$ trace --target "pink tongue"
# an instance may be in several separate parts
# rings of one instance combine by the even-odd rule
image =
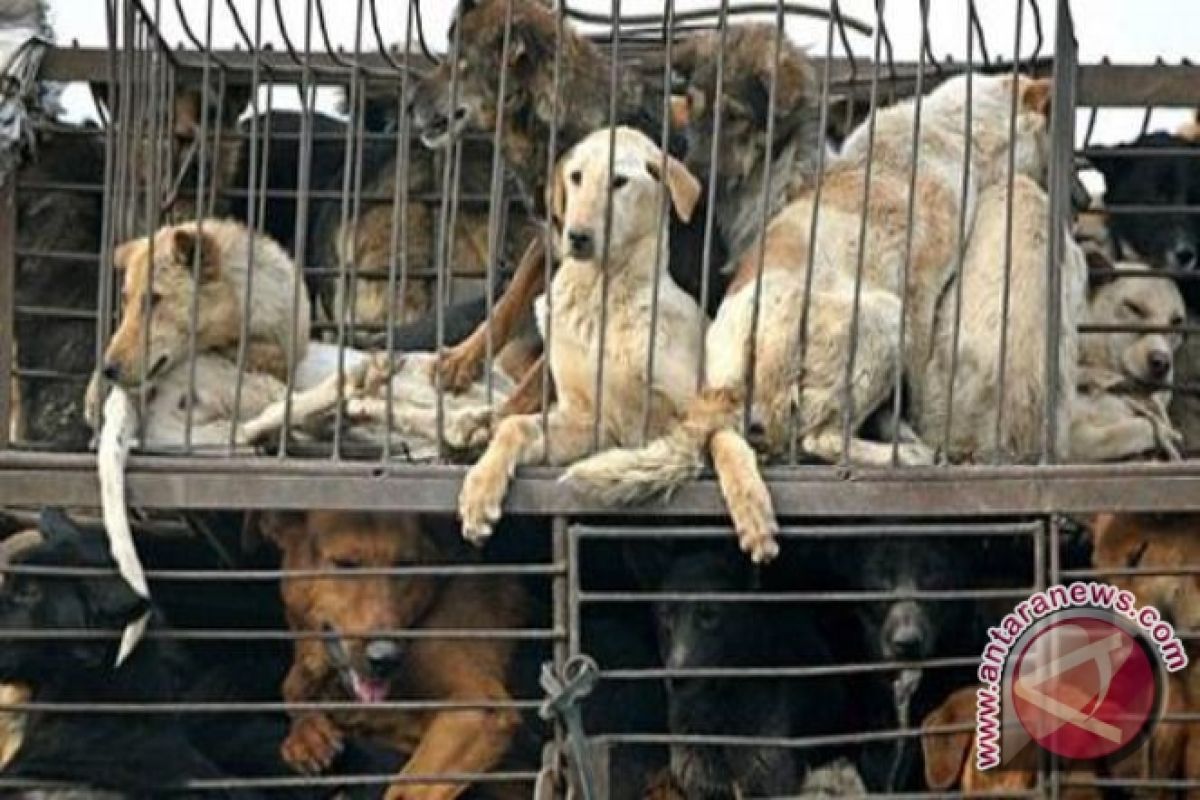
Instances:
[[[389,688],[387,681],[367,679],[355,674],[352,677],[353,689],[357,699],[363,703],[377,703],[385,700]]]

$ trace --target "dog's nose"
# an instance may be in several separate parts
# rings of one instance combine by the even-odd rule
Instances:
[[[889,644],[897,659],[904,660],[912,660],[922,657],[923,639],[920,629],[914,625],[899,627],[890,638]]]
[[[372,640],[365,646],[365,653],[366,659],[373,673],[379,676],[388,674],[393,671],[398,664],[402,654],[401,648],[398,643],[392,640]]]
[[[114,362],[107,362],[103,367],[101,371],[103,376],[108,380],[115,382],[120,380],[121,374],[121,369],[119,364]]]
[[[1183,269],[1191,269],[1197,266],[1197,253],[1194,247],[1187,245],[1181,245],[1174,250],[1173,257],[1178,268]]]
[[[567,233],[570,251],[570,255],[575,258],[585,259],[593,257],[595,246],[593,233],[589,230],[583,229],[569,229]]]
[[[1172,362],[1170,354],[1163,351],[1156,350],[1149,353],[1147,357],[1148,366],[1152,376],[1156,379],[1162,379],[1167,377],[1171,370]]]

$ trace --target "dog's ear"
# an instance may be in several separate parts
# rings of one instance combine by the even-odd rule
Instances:
[[[38,528],[49,545],[67,545],[78,548],[82,545],[82,532],[60,507],[45,507],[39,515]]]
[[[686,167],[683,163],[671,156],[666,157],[666,175],[662,175],[662,166],[660,157],[654,156],[646,160],[647,169],[656,180],[664,182],[668,188],[675,211],[682,221],[689,223],[699,200],[702,187],[701,183]]]
[[[1090,291],[1094,291],[1114,281],[1117,277],[1112,271],[1115,266],[1107,254],[1095,247],[1084,247],[1083,249],[1088,270],[1087,286]]]
[[[1048,79],[1043,78],[1039,79],[1023,79],[1020,91],[1020,100],[1023,109],[1049,117],[1051,112],[1052,94],[1052,82]]]
[[[308,532],[306,515],[302,512],[265,511],[255,517],[258,532],[267,539],[273,542],[282,550],[292,547],[307,539]]]
[[[1100,172],[1104,176],[1106,193],[1125,176],[1128,168],[1138,160],[1122,156],[1119,152],[1121,148],[1119,147],[1102,148],[1088,156],[1087,163]]]
[[[922,724],[921,744],[925,765],[925,777],[928,788],[943,791],[952,789],[959,784],[972,742],[971,731],[948,733],[928,733],[929,729],[955,725],[975,719],[975,693],[970,690],[960,690],[949,697],[936,709],[926,716]]]
[[[221,272],[219,247],[211,235],[189,227],[176,228],[172,235],[172,247],[176,262],[190,271],[197,258],[199,259],[199,278],[202,283],[214,281],[219,277]]]
[[[559,159],[554,168],[546,191],[547,193],[546,201],[550,209],[552,222],[557,229],[561,229],[565,218],[566,190],[564,174],[565,157]]]
[[[149,606],[148,600],[139,595],[121,576],[111,576],[85,579],[84,587],[88,603],[97,620],[107,626],[124,626],[138,619],[145,614]]]

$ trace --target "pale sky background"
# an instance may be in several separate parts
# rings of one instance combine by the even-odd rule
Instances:
[[[1092,62],[1106,56],[1116,63],[1148,63],[1160,57],[1173,64],[1183,58],[1200,59],[1200,3],[1196,0],[1071,0],[1081,62]],[[106,31],[103,0],[49,0],[59,44],[104,45]],[[938,56],[965,57],[967,3],[963,0],[931,0],[930,27],[934,52]],[[985,31],[989,54],[1012,56],[1017,0],[979,0],[977,7]],[[919,0],[888,0],[884,16],[898,60],[914,60],[919,42]],[[209,0],[142,0],[148,9],[161,8],[160,28],[168,42],[175,44],[184,40],[176,5],[183,8],[194,31],[203,38]],[[213,0],[213,45],[226,48],[240,42],[226,4],[232,1],[253,36],[255,0]],[[1137,136],[1142,123],[1142,111],[1101,110],[1092,141],[1099,143],[1117,142]],[[355,16],[360,0],[322,0],[334,44],[353,50],[355,36]],[[445,31],[457,0],[421,0],[426,37],[435,50],[445,48]],[[406,0],[376,0],[384,40],[403,42],[408,9]],[[824,55],[825,23],[792,17],[787,30],[794,41],[809,48],[814,56]],[[279,0],[290,37],[299,46],[303,41],[306,0]],[[263,40],[283,50],[273,0],[263,0]],[[1155,110],[1149,129],[1174,129],[1192,113],[1181,109]],[[874,0],[841,0],[842,11],[868,22],[875,21]],[[663,0],[621,0],[621,14],[660,13],[664,7]],[[1045,27],[1045,52],[1052,50],[1055,20],[1055,0],[1039,0]],[[570,8],[611,14],[612,0],[569,0]],[[1032,53],[1034,42],[1032,15],[1027,4],[1021,45],[1024,57]],[[676,0],[676,10],[715,8],[720,0]],[[870,55],[873,43],[869,36],[854,36],[851,43],[858,54]],[[363,49],[375,47],[368,15],[363,27]],[[75,92],[68,97],[69,108],[77,112],[88,107]],[[364,15],[370,14],[368,0],[361,0]],[[731,8],[751,0],[730,0]],[[313,42],[321,42],[314,21]],[[828,0],[812,0],[814,5],[826,5]],[[1078,124],[1082,136],[1085,119]],[[843,54],[835,43],[835,55]]]

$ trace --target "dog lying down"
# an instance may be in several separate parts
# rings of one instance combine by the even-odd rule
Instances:
[[[196,355],[194,381],[185,363],[132,396],[135,413],[142,416],[140,398],[145,400],[141,447],[149,451],[184,448],[189,419],[189,385],[196,387],[191,394],[191,446],[197,451],[227,453],[230,446],[244,450],[283,428],[287,395],[286,384],[265,373],[245,371],[239,396],[237,388],[238,364],[223,356],[209,353]],[[297,366],[291,402],[291,423],[297,433],[314,442],[327,438],[340,396],[349,439],[380,446],[387,435],[388,395],[388,355],[345,348],[340,394],[337,346],[313,341]],[[392,449],[415,461],[430,460],[437,455],[437,388],[431,381],[433,353],[396,354],[391,372]],[[463,394],[444,393],[444,440],[451,449],[465,449],[475,444],[475,431],[485,431],[489,413],[486,383],[481,379]],[[492,373],[493,402],[503,403],[514,386],[508,375],[497,367]]]

